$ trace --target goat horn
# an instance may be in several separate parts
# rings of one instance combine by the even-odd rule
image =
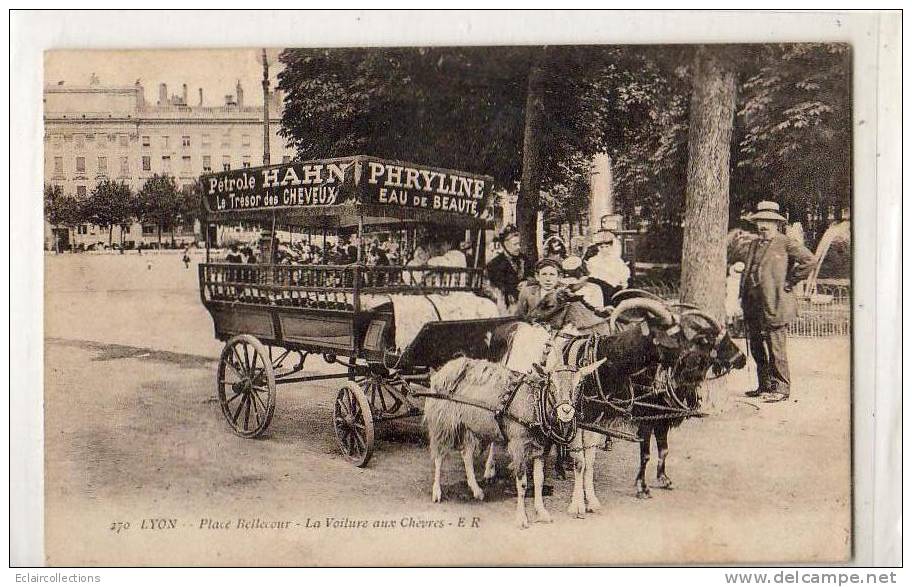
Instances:
[[[689,310],[699,310],[699,307],[691,304],[680,302],[676,302],[672,303],[668,303],[669,307],[676,308],[681,308]]]
[[[664,303],[656,300],[645,298],[633,298],[622,301],[615,307],[611,314],[609,321],[609,326],[612,331],[616,331],[616,323],[618,318],[625,313],[634,309],[644,309],[655,316],[666,326],[673,324],[673,316]]]
[[[686,311],[681,314],[681,320],[685,319],[688,316],[696,316],[702,318],[712,325],[716,330],[717,333],[720,333],[724,331],[724,329],[720,324],[714,317],[707,313],[701,310],[690,310]]]
[[[611,299],[611,301],[615,301],[619,296],[631,296],[633,293],[633,297],[627,299],[639,298],[647,298],[665,303],[663,299],[654,293],[640,289],[622,289],[614,294]]]

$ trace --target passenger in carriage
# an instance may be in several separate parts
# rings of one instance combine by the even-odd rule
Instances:
[[[567,289],[577,295],[582,296],[582,302],[587,305],[590,309],[595,310],[603,308],[606,303],[601,287],[588,279],[588,273],[586,265],[583,260],[576,256],[569,256],[561,264],[562,277],[561,282]]]
[[[543,244],[544,252],[543,258],[552,259],[560,263],[568,256],[566,245],[562,238],[556,235],[552,235],[545,240]]]
[[[367,254],[366,264],[371,267],[388,267],[390,262],[384,249],[378,244],[372,244]],[[389,276],[389,271],[381,269],[375,269],[364,274],[367,276],[367,285],[380,286],[386,285],[390,281]]]
[[[588,273],[588,281],[600,287],[604,304],[608,304],[615,293],[627,287],[630,276],[629,266],[622,260],[620,243],[614,234],[607,230],[599,230],[593,237],[584,259]]]
[[[459,249],[458,244],[461,240],[461,236],[444,233],[439,236],[437,241],[434,245],[436,255],[428,259],[427,266],[450,267],[459,267],[463,268],[467,267],[466,255]]]
[[[462,232],[440,230],[437,236],[437,240],[432,247],[436,254],[427,261],[427,265],[431,267],[467,268],[466,256],[459,248],[458,244],[462,239]],[[424,276],[425,285],[456,287],[463,286],[463,274],[452,272],[441,272],[432,272]]]
[[[229,246],[229,250],[227,254],[225,259],[227,263],[243,263],[243,259],[238,249],[238,245],[235,243],[231,243]]]
[[[488,263],[486,270],[487,277],[496,294],[500,299],[498,303],[503,315],[514,315],[519,294],[520,284],[531,276],[532,268],[521,251],[520,233],[515,225],[506,225],[496,239],[501,243],[503,251]]]
[[[560,272],[560,265],[556,260],[549,258],[543,258],[536,266],[536,278],[520,291],[515,313],[516,316],[525,317],[537,306],[543,297],[555,291],[558,285]]]

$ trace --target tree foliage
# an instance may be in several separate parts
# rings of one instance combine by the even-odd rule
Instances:
[[[793,220],[800,220],[817,239],[825,228],[827,215],[839,215],[851,202],[851,71],[849,46],[836,44],[777,44],[773,45],[742,46],[730,52],[732,67],[738,75],[738,100],[733,132],[730,216],[733,221],[764,198],[778,201]],[[688,53],[683,49],[673,52],[635,48],[641,63],[632,58],[619,62],[619,78],[637,87],[648,114],[640,124],[629,124],[613,152],[618,205],[627,216],[653,225],[679,226],[683,220],[692,76]]]
[[[89,196],[81,205],[82,212],[81,216],[83,220],[104,228],[108,228],[109,246],[111,242],[113,227],[117,225],[123,226],[131,222],[136,213],[136,203],[131,189],[124,183],[106,179],[97,183]]]
[[[409,160],[493,175],[498,188],[515,190],[522,177],[531,70],[534,64],[539,75],[533,84],[542,115],[536,117],[532,137],[536,155],[526,180],[534,183],[525,190],[518,207],[537,208],[538,189],[553,193],[543,203],[563,219],[569,208],[560,204],[562,195],[578,195],[581,178],[588,178],[589,156],[603,149],[614,128],[603,125],[604,110],[612,105],[605,101],[606,76],[616,47],[510,47],[498,48],[458,47],[371,49],[294,49],[281,53],[280,88],[286,93],[282,133],[293,143],[302,159],[348,155],[361,152],[389,158]]]
[[[741,190],[736,206],[746,210],[762,199],[777,199],[793,220],[802,221],[816,240],[821,236],[829,214],[840,215],[843,208],[850,207],[852,165],[851,58],[849,46],[841,44],[792,44],[765,46],[757,70],[746,77],[742,87],[744,95],[738,112],[739,134],[736,147],[738,159],[733,182]]]
[[[81,222],[81,212],[79,204],[73,196],[64,193],[62,187],[56,184],[45,184],[44,189],[44,210],[46,219],[52,226],[57,227],[63,226],[72,227]]]
[[[158,240],[161,245],[161,231],[172,229],[176,223],[181,210],[181,193],[173,176],[156,174],[147,180],[138,194],[138,204],[137,208],[139,217],[143,222],[155,224],[158,229]]]
[[[608,152],[614,163],[616,206],[629,220],[647,227],[681,227],[684,217],[694,47],[693,46],[610,46],[473,48],[461,47],[374,49],[296,50],[283,51],[280,87],[286,92],[283,131],[304,159],[346,155],[361,152],[492,174],[499,188],[516,191],[521,175],[530,68],[533,62],[541,66],[543,115],[538,128],[541,205],[550,221],[571,221],[585,211],[590,157],[597,152]],[[849,47],[836,44],[774,44],[737,46],[728,51],[732,69],[737,75],[737,101],[732,140],[730,218],[736,219],[762,199],[773,199],[818,236],[822,230],[820,217],[839,212],[851,201],[851,76]]]

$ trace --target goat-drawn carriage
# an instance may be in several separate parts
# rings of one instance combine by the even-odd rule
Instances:
[[[494,327],[514,319],[499,317],[494,303],[483,297],[485,232],[492,224],[489,216],[492,182],[490,177],[365,156],[348,157],[233,170],[202,176],[204,221],[206,225],[206,262],[199,266],[200,296],[214,321],[215,337],[226,342],[218,365],[217,394],[224,417],[235,433],[246,438],[264,434],[274,416],[277,386],[337,379],[344,381],[337,393],[331,418],[343,456],[361,468],[372,458],[375,424],[420,414],[420,400],[411,393],[411,384],[426,384],[432,370],[456,355],[483,356]],[[417,265],[368,260],[367,235],[381,229],[413,244],[418,230],[450,235],[452,252],[472,260]],[[264,229],[258,260],[244,263],[238,254],[214,261],[210,245],[218,225],[237,227],[244,224]],[[282,233],[293,247],[305,242],[309,252],[306,262],[277,262]],[[303,374],[307,357],[314,354],[344,369],[341,373]],[[467,253],[458,252],[458,244],[466,245]]]

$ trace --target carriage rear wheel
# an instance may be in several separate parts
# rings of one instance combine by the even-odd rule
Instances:
[[[218,398],[224,417],[235,433],[246,438],[252,438],[261,435],[269,426],[275,410],[276,386],[274,369],[267,350],[263,344],[252,335],[237,335],[227,342],[222,352],[218,368],[217,383]]]
[[[374,440],[374,426],[372,413],[370,405],[360,386],[352,382],[348,382],[339,390],[334,404],[333,417],[334,427],[340,449],[345,457],[357,467],[366,467],[372,455]]]

